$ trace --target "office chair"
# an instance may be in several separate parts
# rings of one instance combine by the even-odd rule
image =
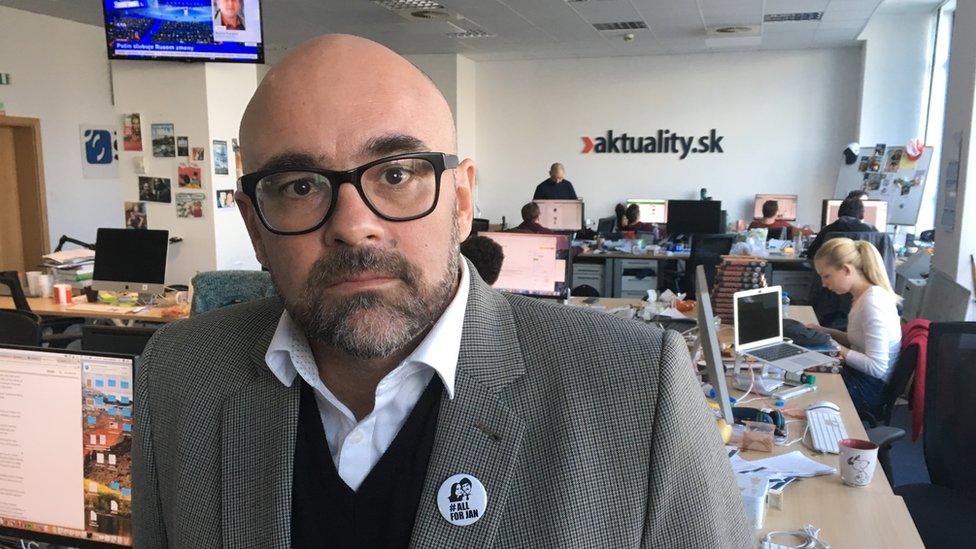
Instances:
[[[191,307],[191,316],[226,306],[277,295],[270,274],[265,271],[227,270],[205,272],[195,275],[191,281],[193,292]]]
[[[51,317],[43,318],[38,316],[43,342],[56,347],[62,348],[77,339],[77,335],[65,333],[72,326],[85,324],[84,318],[68,317]],[[8,287],[17,311],[33,314],[23,290],[18,273],[14,271],[1,271],[0,276],[0,284]]]
[[[22,310],[0,309],[0,343],[5,344],[31,346],[40,346],[42,341],[41,326],[41,318],[36,314]]]
[[[721,261],[721,256],[729,254],[736,235],[729,235],[719,234],[715,235],[695,234],[692,238],[691,249],[689,258],[686,262],[684,274],[681,279],[681,290],[686,292],[688,299],[695,299],[695,271],[699,265],[703,265],[709,287],[713,286],[717,267]]]
[[[488,219],[478,218],[474,218],[472,221],[471,236],[473,236],[480,232],[484,232],[489,230],[489,226],[490,224]]]
[[[808,303],[812,306],[821,326],[846,331],[848,322],[847,318],[852,305],[852,298],[851,294],[839,295],[825,289],[819,282],[812,285]],[[856,241],[865,240],[870,241],[878,249],[883,261],[890,283],[894,288],[895,280],[895,262],[896,256],[891,237],[886,233],[872,232],[832,232],[827,234],[823,241],[825,242],[831,239],[845,237]]]
[[[157,327],[136,327],[114,326],[86,325],[82,328],[81,346],[82,350],[134,355],[141,355],[149,340],[156,331]]]
[[[976,515],[976,408],[973,404],[973,396],[976,392],[976,322],[931,323],[928,341],[926,364],[924,418],[924,455],[931,483],[904,485],[895,489],[896,494],[902,496],[926,547],[958,547],[971,546],[973,542],[973,519]]]
[[[779,229],[769,229],[767,232],[767,242],[774,239],[785,240],[792,240],[793,236],[793,232],[792,228],[788,227],[783,227]]]
[[[599,291],[593,287],[587,284],[584,284],[574,287],[571,292],[571,296],[577,297],[601,297]]]
[[[920,349],[916,343],[908,346],[900,352],[899,357],[889,381],[885,386],[882,393],[882,403],[880,408],[874,411],[861,410],[859,413],[870,440],[879,446],[879,462],[890,482],[892,475],[890,459],[890,450],[893,443],[905,437],[907,433],[903,429],[890,426],[891,418],[897,399],[905,393],[913,377],[918,360]]]

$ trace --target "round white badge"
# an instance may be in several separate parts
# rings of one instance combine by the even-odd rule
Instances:
[[[475,477],[469,474],[460,473],[452,476],[445,480],[440,487],[437,494],[438,509],[446,521],[456,526],[465,526],[477,522],[486,512],[488,501],[487,493],[482,483]]]

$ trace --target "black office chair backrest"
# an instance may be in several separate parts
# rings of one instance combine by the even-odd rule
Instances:
[[[40,317],[32,312],[19,310],[0,309],[0,343],[13,345],[40,346],[42,335]]]
[[[25,295],[17,271],[0,271],[0,284],[7,286],[9,289],[14,302],[15,308],[22,311],[31,311],[31,310]]]
[[[927,347],[924,407],[924,455],[932,484],[976,495],[976,407],[973,400],[976,393],[976,322],[931,323]]]
[[[82,329],[82,350],[134,355],[141,355],[149,340],[156,331],[156,327],[133,327],[111,326],[85,325]]]
[[[811,288],[809,302],[813,308],[820,324],[825,327],[847,331],[847,318],[852,305],[852,298],[850,294],[839,295],[824,289],[819,280]],[[849,238],[856,241],[865,240],[875,245],[881,255],[890,284],[894,287],[895,279],[895,271],[894,267],[896,258],[891,237],[887,233],[871,232],[831,232],[826,234],[823,242],[836,238]]]
[[[571,291],[571,296],[578,297],[600,297],[599,291],[595,288],[587,284],[583,284],[575,287]]]
[[[915,371],[918,361],[920,350],[918,344],[912,344],[901,351],[897,362],[890,378],[882,392],[882,402],[877,419],[886,425],[890,424],[892,414],[896,401],[906,391]]]
[[[687,293],[687,299],[695,299],[695,289],[694,278],[696,269],[700,265],[704,266],[705,273],[709,288],[713,287],[717,267],[721,261],[721,257],[729,254],[735,239],[735,235],[719,234],[708,235],[704,234],[694,234],[691,240],[691,249],[689,258],[686,263],[685,272],[683,279],[682,289]]]

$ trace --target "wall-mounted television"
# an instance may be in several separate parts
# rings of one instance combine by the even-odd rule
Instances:
[[[109,59],[205,61],[264,63],[264,56],[261,5],[260,0],[102,0]]]

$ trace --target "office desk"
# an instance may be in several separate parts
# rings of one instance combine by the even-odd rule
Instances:
[[[924,547],[902,498],[894,494],[882,469],[879,465],[869,486],[858,488],[843,485],[839,474],[797,480],[783,491],[783,509],[767,508],[763,529],[756,532],[757,543],[769,531],[798,530],[808,523],[821,528],[821,537],[832,547],[875,548]],[[826,400],[839,405],[846,430],[850,438],[868,438],[840,375],[819,373],[817,377],[818,391],[788,400],[786,409],[802,409],[816,401]],[[817,454],[800,442],[788,447],[775,446],[772,453],[746,451],[741,454],[744,459],[755,460],[798,450],[812,459],[839,469],[838,456]],[[811,306],[791,306],[788,317],[804,323],[817,322]],[[639,306],[641,301],[630,299],[600,299],[594,304],[606,307]],[[731,344],[733,327],[724,324],[718,334],[722,345]],[[806,424],[802,423],[789,424],[789,439],[799,437]],[[750,407],[772,407],[773,401],[766,399],[749,402]],[[584,298],[571,298],[575,303],[582,304]],[[742,393],[733,389],[732,393],[737,396]],[[687,315],[694,317],[694,310]]]
[[[149,308],[137,313],[132,311],[138,307],[108,305],[100,303],[88,303],[84,296],[77,296],[72,305],[60,305],[55,303],[53,298],[31,297],[26,298],[33,313],[43,316],[56,316],[79,317],[95,319],[107,319],[115,321],[136,321],[164,323],[187,318],[188,314],[175,317],[164,317],[161,312],[161,308]],[[8,296],[0,296],[0,309],[15,309],[13,299]]]

